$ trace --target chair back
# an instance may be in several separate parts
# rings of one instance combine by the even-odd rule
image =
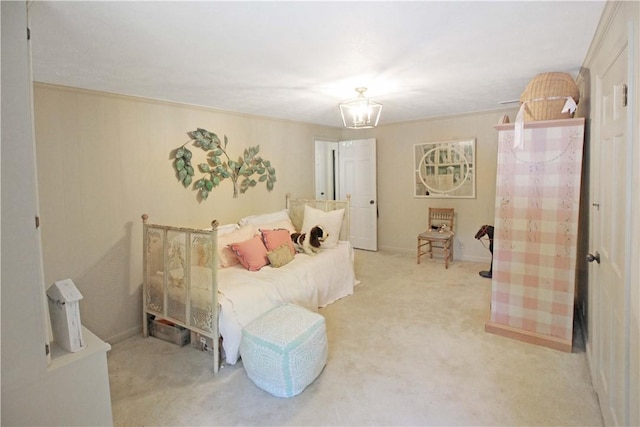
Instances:
[[[429,207],[429,221],[428,225],[430,230],[440,228],[443,224],[446,225],[447,229],[454,232],[454,220],[455,212],[454,208],[433,208]]]

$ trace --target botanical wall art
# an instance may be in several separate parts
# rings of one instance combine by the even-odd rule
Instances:
[[[190,143],[206,152],[206,162],[198,163],[198,171],[203,175],[193,183],[193,189],[198,190],[198,196],[205,201],[213,188],[218,186],[224,179],[231,179],[233,183],[233,197],[237,198],[239,193],[244,193],[250,188],[256,186],[258,182],[265,182],[268,191],[272,190],[276,180],[275,171],[270,162],[258,156],[259,146],[245,148],[243,155],[234,160],[227,154],[228,139],[225,134],[222,142],[215,133],[199,128],[186,134],[191,138],[184,144],[170,153],[176,175],[185,188],[191,185],[195,177],[195,170],[192,164],[193,153],[186,147]]]
[[[475,198],[475,139],[424,143],[414,145],[414,197],[419,198]]]

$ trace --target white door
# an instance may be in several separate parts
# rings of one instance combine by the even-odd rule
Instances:
[[[600,131],[591,138],[592,143],[590,241],[589,289],[594,293],[589,296],[591,309],[589,316],[593,340],[592,347],[595,370],[594,381],[606,425],[625,425],[628,421],[629,366],[628,361],[628,312],[625,306],[628,295],[627,280],[631,222],[629,205],[631,198],[629,157],[631,140],[627,134],[627,116],[629,108],[625,107],[625,90],[627,82],[627,47],[613,58],[610,66],[603,74],[596,77],[596,95],[599,102],[594,115]]]
[[[351,232],[350,241],[355,248],[377,251],[377,192],[376,169],[376,142],[375,138],[361,140],[340,141],[338,152],[339,172],[338,199],[345,199],[347,194],[351,194],[351,223],[350,228]]]

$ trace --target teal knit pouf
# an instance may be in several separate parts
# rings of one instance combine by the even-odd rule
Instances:
[[[275,396],[282,397],[291,397],[300,393],[317,378],[326,364],[328,352],[325,319],[319,314],[293,304],[285,304],[274,308],[257,318],[243,329],[240,352],[244,367],[249,377],[257,386]]]

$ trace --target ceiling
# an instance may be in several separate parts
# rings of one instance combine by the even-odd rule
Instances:
[[[338,103],[356,96],[355,87],[367,86],[367,96],[384,105],[380,124],[498,109],[503,101],[516,100],[528,82],[538,73],[553,71],[568,72],[575,78],[583,62],[604,7],[605,1],[569,1],[485,2],[437,1],[321,2],[239,1],[223,2],[37,1],[29,4],[34,76],[35,81],[215,108],[222,110],[341,127]]]

